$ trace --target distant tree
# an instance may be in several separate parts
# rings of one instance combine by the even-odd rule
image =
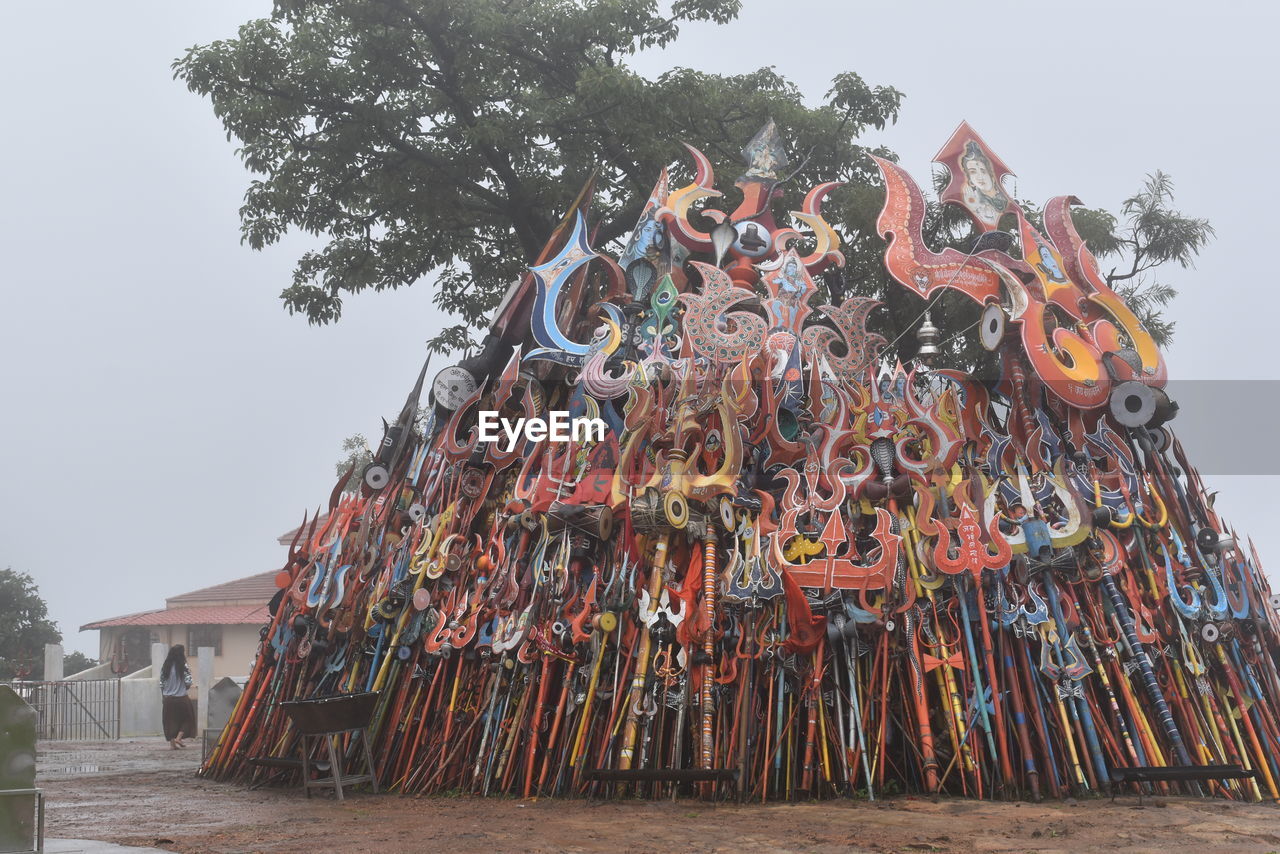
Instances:
[[[345,454],[335,464],[335,473],[341,475],[350,470],[351,474],[344,486],[344,491],[354,491],[358,489],[366,466],[374,459],[370,444],[364,434],[357,433],[345,438],[341,444],[341,451]],[[415,429],[421,432],[430,413],[427,408],[419,408],[415,420]]]
[[[1160,269],[1173,262],[1184,268],[1192,268],[1199,253],[1217,233],[1207,219],[1189,217],[1174,208],[1174,189],[1172,177],[1158,170],[1146,176],[1140,191],[1123,202],[1119,217],[1103,209],[1073,208],[1072,217],[1077,230],[1099,262],[1104,279],[1126,302],[1144,324],[1158,345],[1163,347],[1172,342],[1175,322],[1164,318],[1163,310],[1178,294],[1174,288],[1156,278]],[[1024,202],[1032,217],[1038,222],[1040,210]]]
[[[1120,219],[1101,211],[1078,211],[1074,217],[1078,228],[1099,260],[1111,260],[1115,263],[1105,275],[1108,284],[1122,296],[1147,327],[1158,344],[1164,345],[1172,339],[1175,323],[1164,318],[1162,310],[1178,294],[1174,288],[1157,278],[1159,268],[1173,262],[1185,269],[1193,267],[1195,259],[1216,233],[1207,219],[1189,217],[1174,208],[1174,186],[1171,176],[1158,170],[1147,176],[1141,189],[1122,204]]]
[[[373,456],[367,440],[363,434],[356,433],[342,440],[341,450],[345,455],[335,463],[335,473],[341,476],[350,470],[351,474],[343,488],[347,491],[352,491],[358,489],[364,468],[372,461]]]
[[[61,642],[61,633],[47,615],[47,606],[30,574],[15,572],[11,567],[0,571],[0,679],[42,678],[43,674],[45,644]]]
[[[89,657],[77,650],[73,650],[65,655],[63,662],[64,675],[67,676],[73,675],[96,666],[99,664],[98,660]]]

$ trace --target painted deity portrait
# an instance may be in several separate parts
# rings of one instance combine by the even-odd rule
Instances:
[[[799,333],[805,316],[809,313],[807,301],[814,291],[814,287],[797,258],[790,254],[783,263],[782,268],[766,277],[766,283],[771,295],[762,302],[769,317],[771,333],[766,346],[772,357],[772,379],[790,382],[799,380],[799,370],[797,366]]]
[[[783,262],[782,269],[768,275],[765,281],[771,296],[761,302],[769,317],[771,331],[784,331],[797,337],[804,318],[809,312],[807,302],[815,288],[805,273],[798,259],[792,254]]]
[[[1053,282],[1060,283],[1066,281],[1066,277],[1050,249],[1037,239],[1036,244],[1036,252],[1037,258],[1035,266],[1046,278]]]
[[[965,205],[980,221],[989,226],[995,227],[1008,206],[1009,200],[1000,186],[996,172],[991,161],[976,141],[969,140],[959,161],[964,175],[963,200]]]
[[[647,209],[643,218],[633,231],[621,257],[621,264],[625,267],[637,260],[645,260],[656,266],[667,243],[665,227],[656,219],[655,211],[652,207]]]

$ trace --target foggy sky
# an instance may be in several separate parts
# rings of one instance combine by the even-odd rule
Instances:
[[[33,573],[70,648],[97,654],[97,632],[75,632],[85,622],[163,606],[164,597],[278,567],[284,552],[275,539],[330,493],[341,438],[359,431],[376,438],[380,417],[398,412],[431,338],[445,323],[430,303],[429,285],[347,299],[341,323],[320,329],[284,312],[278,296],[308,238],[293,238],[260,254],[240,245],[237,211],[249,179],[207,103],[171,79],[170,62],[190,46],[232,36],[240,22],[269,13],[266,0],[82,2],[7,4],[0,11],[0,101],[4,106],[0,178],[0,389],[4,487],[0,494],[0,565]],[[1093,3],[1057,5],[845,2],[749,0],[739,21],[726,27],[688,26],[678,46],[638,57],[635,66],[651,77],[676,64],[730,74],[772,64],[816,102],[843,69],[906,93],[899,124],[861,139],[890,146],[925,187],[931,157],[961,120],[968,120],[1015,172],[1017,196],[1039,200],[1067,192],[1114,211],[1157,167],[1173,175],[1180,209],[1211,220],[1219,234],[1193,270],[1164,273],[1183,293],[1169,311],[1179,328],[1168,358],[1174,380],[1278,379],[1273,273],[1277,64],[1273,42],[1279,12],[1262,4]],[[1185,439],[1194,458],[1213,442],[1267,449],[1277,399],[1263,383],[1238,386]],[[1272,515],[1277,476],[1221,476],[1202,466],[1225,514],[1280,566],[1280,535]]]

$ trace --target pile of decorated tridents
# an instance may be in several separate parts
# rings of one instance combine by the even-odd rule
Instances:
[[[952,174],[941,200],[966,208],[980,232],[971,252],[929,250],[922,237],[925,198],[899,166],[879,159],[888,194],[879,222],[891,276],[933,306],[942,292],[960,292],[981,308],[980,342],[1002,365],[996,382],[933,364],[940,336],[926,313],[911,366],[880,358],[887,340],[866,330],[872,299],[818,306],[816,275],[844,260],[820,204],[835,184],[815,186],[794,218],[805,231],[778,226],[770,208],[784,158],[772,122],[747,147],[741,204],[730,214],[699,203],[719,196],[708,160],[697,151],[694,182],[674,190],[663,173],[621,258],[589,247],[589,192],[583,192],[524,281],[513,287],[479,353],[438,373],[420,402],[426,368],[361,480],[298,530],[246,692],[202,773],[218,779],[259,780],[279,772],[259,757],[296,757],[301,746],[282,701],[378,691],[370,735],[381,784],[400,792],[538,795],[701,795],[761,799],[942,791],[984,798],[1106,791],[1113,768],[1224,764],[1255,771],[1253,779],[1198,782],[1182,790],[1245,799],[1280,798],[1280,622],[1258,559],[1220,519],[1170,430],[1165,362],[1146,329],[1103,279],[1072,223],[1069,195],[1048,201],[1038,227],[1000,186],[1008,168],[963,124],[937,158]],[[479,412],[535,419],[557,410],[605,422],[605,431],[566,442],[478,442]]]

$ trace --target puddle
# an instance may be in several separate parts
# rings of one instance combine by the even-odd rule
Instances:
[[[98,776],[140,774],[168,771],[193,774],[200,760],[199,750],[174,751],[161,738],[78,744],[64,743],[52,744],[37,751],[37,778],[45,782],[56,780],[87,780]]]
[[[50,752],[38,758],[37,769],[39,774],[88,774],[112,772],[118,770],[118,765],[104,764],[99,761],[100,757],[91,753],[59,752]]]

